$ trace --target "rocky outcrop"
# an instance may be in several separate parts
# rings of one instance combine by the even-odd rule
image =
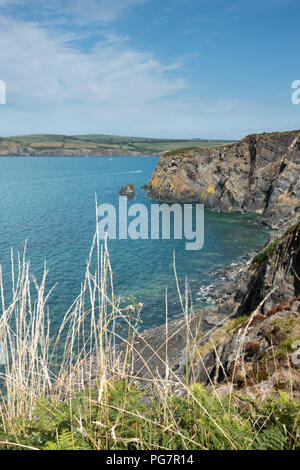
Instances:
[[[242,395],[253,395],[263,398],[280,390],[284,390],[295,398],[300,399],[300,297],[289,300],[285,307],[275,306],[269,315],[263,315],[256,313],[248,319],[242,317],[242,321],[236,325],[232,322],[228,322],[217,340],[210,338],[214,346],[204,355],[200,347],[194,363],[194,370],[197,370],[196,377],[204,386],[215,389],[219,393],[227,393],[232,389]]]
[[[283,233],[267,247],[244,265],[242,269],[238,266],[235,281],[235,288],[230,299],[219,303],[212,316],[203,312],[135,335],[129,352],[125,344],[118,346],[118,354],[121,366],[125,352],[130,359],[130,376],[135,377],[135,383],[151,392],[151,384],[153,380],[169,384],[171,390],[177,394],[186,394],[185,384],[197,381],[221,395],[233,389],[238,393],[258,397],[267,396],[283,389],[294,397],[300,398],[300,221]],[[208,324],[215,326],[207,331]]]
[[[124,184],[119,192],[119,194],[124,195],[130,197],[135,196],[136,194],[134,187],[134,184],[126,184],[125,186]]]
[[[298,358],[300,343],[300,222],[298,222],[251,260],[245,267],[244,271],[231,302],[231,311],[236,319],[228,323],[212,340],[214,347],[200,346],[195,362],[197,370],[197,378],[204,386],[224,386],[224,391],[227,384],[242,392],[263,393],[268,394],[277,389],[282,389],[293,392],[294,396],[300,397],[300,358]],[[222,312],[230,303],[219,306]]]
[[[260,308],[260,313],[265,314],[275,305],[283,303],[300,295],[300,221],[294,225],[290,227],[281,235],[274,240],[261,252],[252,259],[246,267],[235,292],[234,301],[237,306],[237,315],[244,314],[249,314],[255,310],[264,299],[268,298]]]
[[[236,212],[240,213],[249,212],[259,214],[261,221],[273,228],[277,228],[300,210],[300,131],[257,135],[249,136],[236,143],[221,147],[207,148],[190,151],[175,155],[166,153],[161,158],[148,184],[144,187],[151,198],[163,201],[186,202],[191,201],[203,203],[209,208],[226,212]]]

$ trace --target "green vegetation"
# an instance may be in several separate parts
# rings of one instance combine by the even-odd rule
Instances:
[[[201,148],[209,148],[217,146],[222,146],[231,144],[233,142],[223,141],[225,142],[217,141],[210,141],[205,144],[195,146],[195,142],[191,142],[191,146],[187,146],[183,148],[176,148],[173,150],[168,151],[164,153],[164,156],[167,157],[179,155],[185,155],[192,151],[196,151],[200,149]]]
[[[213,389],[205,390],[198,384],[189,385],[188,380],[179,379],[165,362],[165,375],[170,380],[160,379],[153,370],[147,382],[148,395],[133,383],[132,370],[132,353],[138,340],[132,333],[138,333],[140,306],[132,296],[125,299],[116,297],[113,286],[114,277],[106,247],[101,247],[95,236],[80,294],[66,313],[56,334],[52,335],[51,316],[46,305],[51,292],[46,292],[46,271],[40,283],[32,282],[26,255],[18,256],[16,267],[12,252],[12,296],[10,301],[5,298],[0,268],[0,329],[1,363],[5,355],[5,364],[0,367],[0,449],[34,449],[67,450],[73,449],[102,450],[142,449],[149,450],[212,449],[229,450],[252,449],[300,449],[299,432],[300,404],[281,391],[264,401],[254,400],[231,393],[220,399]],[[186,299],[182,299],[183,315],[193,313],[187,288]],[[171,390],[172,379],[179,380],[183,396],[175,396]],[[228,327],[228,323],[211,337],[215,343]],[[116,354],[116,340],[123,343],[123,355]],[[244,318],[230,320],[231,327],[236,327]],[[195,348],[187,334],[187,351]],[[142,364],[147,367],[145,360],[141,357]],[[213,346],[208,340],[208,348]]]
[[[284,392],[279,392],[279,398],[270,398],[262,403],[257,403],[247,398],[240,398],[226,396],[221,400],[197,384],[190,389],[191,397],[184,398],[170,395],[165,399],[152,400],[148,407],[143,404],[144,392],[125,381],[111,382],[105,391],[105,402],[98,401],[97,390],[86,390],[63,401],[47,398],[36,403],[31,418],[20,417],[11,421],[0,420],[0,441],[7,443],[0,445],[2,449],[17,449],[26,447],[49,450],[135,450],[156,450],[160,449],[177,450],[191,449],[226,450],[287,450],[300,449],[299,434],[299,423],[300,403],[290,399]]]
[[[272,322],[272,326],[276,326],[277,325],[287,334],[292,334],[290,333],[294,330],[295,324],[294,320],[291,318],[279,318],[281,319],[273,320]]]
[[[272,257],[278,245],[284,238],[290,234],[298,227],[300,222],[290,227],[289,227],[285,233],[281,236],[277,238],[265,248],[254,257],[252,263],[255,264],[262,264],[270,258]]]
[[[300,132],[300,130],[294,130],[292,131],[285,131],[279,132],[281,131],[269,132],[255,133],[247,135],[246,138],[255,138],[263,135],[266,136],[283,135],[292,134]]]
[[[255,256],[253,260],[253,263],[260,264],[264,263],[268,259],[273,256],[274,253],[276,248],[282,239],[284,237],[279,237],[270,244],[262,251]]]
[[[276,356],[279,357],[280,357],[287,354],[285,353],[289,353],[293,352],[293,346],[294,342],[298,340],[298,337],[289,337],[281,342],[276,352]]]
[[[237,328],[243,324],[244,323],[248,321],[249,321],[249,315],[242,315],[232,320],[231,324],[227,331],[231,331]]]
[[[189,147],[188,147],[176,149],[169,151],[164,154],[164,156],[168,157],[178,155],[180,154],[183,155],[187,154],[188,152],[195,151],[199,150],[199,147],[193,146]]]
[[[4,142],[14,144],[18,144],[24,147],[32,147],[37,151],[74,150],[84,150],[98,152],[101,156],[101,150],[120,150],[120,155],[122,150],[128,152],[134,152],[147,155],[159,154],[167,150],[172,150],[180,148],[184,144],[186,148],[200,148],[221,145],[229,142],[227,141],[193,139],[189,140],[179,139],[161,139],[145,138],[122,136],[104,135],[98,134],[69,136],[52,134],[47,135],[41,134],[36,135],[18,136],[0,139],[0,144]]]

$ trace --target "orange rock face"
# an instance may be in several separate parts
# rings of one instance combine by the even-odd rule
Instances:
[[[267,134],[246,137],[239,142],[221,147],[207,148],[188,151],[183,154],[171,155],[166,154],[162,156],[153,175],[145,188],[153,199],[178,202],[189,202],[193,201],[203,203],[208,207],[226,212],[251,212],[259,214],[262,220],[273,228],[277,228],[280,224],[291,217],[300,205],[300,132],[294,132]]]

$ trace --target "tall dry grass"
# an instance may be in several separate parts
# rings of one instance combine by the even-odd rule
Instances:
[[[117,427],[128,428],[128,420],[136,431],[137,438],[128,440],[139,442],[142,448],[151,448],[151,444],[145,441],[142,430],[144,424],[154,431],[176,439],[180,448],[207,448],[207,435],[203,432],[203,438],[199,439],[193,431],[189,434],[183,432],[177,410],[170,401],[171,386],[174,381],[179,382],[187,397],[188,415],[196,410],[222,438],[228,448],[237,449],[239,445],[229,431],[215,415],[208,404],[203,402],[188,384],[188,377],[184,380],[178,378],[169,366],[168,335],[168,308],[167,291],[165,300],[166,322],[164,377],[157,376],[137,350],[135,346],[139,331],[140,304],[128,305],[114,291],[113,274],[106,242],[102,244],[95,234],[89,255],[80,293],[63,317],[58,331],[54,335],[48,303],[54,287],[46,292],[47,266],[39,283],[30,274],[30,267],[26,257],[26,244],[22,255],[11,253],[11,293],[6,295],[0,266],[0,292],[1,302],[0,333],[1,357],[4,363],[0,368],[0,421],[4,432],[16,438],[9,441],[1,441],[0,445],[33,448],[20,442],[19,419],[34,420],[41,406],[54,415],[55,404],[69,403],[69,421],[76,420],[76,429],[71,425],[71,443],[75,447],[75,434],[79,432],[98,450],[113,447],[125,446],[127,437],[117,435]],[[133,353],[137,355],[150,375],[152,393],[161,404],[162,410],[161,420],[157,420],[141,411],[138,402],[136,409],[128,407],[128,390],[126,386],[117,404],[112,401],[110,393],[114,383],[132,383],[136,378],[133,372]],[[194,346],[189,333],[189,316],[193,311],[188,284],[183,295],[180,291],[174,257],[174,270],[179,299],[186,325],[187,374],[193,375],[189,369],[189,355],[193,355]],[[80,392],[84,392],[85,404],[79,415],[73,416],[72,401]],[[92,424],[105,429],[105,438],[94,435],[90,430]],[[100,412],[96,421],[92,411],[96,404]],[[222,413],[227,413],[222,402],[218,398]],[[156,352],[148,342],[147,346],[156,357]],[[168,448],[167,444],[154,444],[160,448]],[[123,343],[122,353],[118,346]],[[58,449],[61,442],[57,436]]]
[[[101,245],[96,235],[92,244],[80,293],[62,319],[59,330],[53,338],[48,302],[54,287],[47,293],[45,287],[47,275],[46,263],[40,284],[30,273],[30,266],[26,258],[26,244],[22,255],[18,254],[16,260],[11,250],[11,287],[10,300],[6,301],[2,276],[2,270],[0,266],[0,294],[1,298],[0,341],[5,364],[1,366],[1,414],[7,422],[12,422],[15,418],[24,417],[31,419],[34,415],[37,403],[51,396],[59,400],[66,400],[88,387],[97,388],[99,404],[109,406],[105,402],[107,385],[111,380],[128,380],[128,371],[132,370],[131,364],[134,342],[130,338],[138,333],[139,306],[123,306],[120,298],[115,295],[113,284],[113,275],[106,243]],[[152,383],[157,396],[161,397],[165,405],[166,428],[177,428],[176,421],[169,422],[167,399],[170,382],[174,373],[169,369],[168,358],[165,362],[165,380],[160,380],[153,372]],[[181,295],[176,277],[179,296],[183,311],[188,323],[189,308],[188,291],[184,301]],[[116,347],[120,341],[126,345],[121,358]],[[128,330],[125,335],[118,330],[120,323]],[[186,384],[182,383],[188,394],[190,392]],[[168,320],[166,295],[166,322]],[[166,350],[168,341],[166,328]]]

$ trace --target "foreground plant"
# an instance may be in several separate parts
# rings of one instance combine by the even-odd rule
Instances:
[[[64,317],[57,332],[53,330],[47,302],[52,291],[45,293],[46,267],[40,284],[30,276],[25,254],[17,259],[17,270],[12,253],[12,273],[10,302],[6,304],[1,270],[0,275],[1,306],[0,331],[1,356],[4,363],[0,371],[1,388],[0,403],[0,449],[92,450],[165,449],[299,449],[299,404],[283,393],[262,403],[230,394],[221,399],[212,391],[205,390],[198,384],[181,383],[184,397],[173,396],[169,384],[174,374],[165,362],[167,380],[158,380],[154,373],[150,384],[151,396],[133,384],[135,379],[131,374],[131,353],[135,347],[135,336],[138,332],[140,307],[134,298],[123,299],[116,297],[113,285],[113,275],[106,246],[101,247],[96,237],[91,250],[81,291]],[[188,316],[189,306],[179,293],[183,313]],[[117,344],[123,342],[122,357],[118,352]],[[192,347],[187,337],[187,349]]]
[[[170,395],[166,402],[155,400],[147,407],[142,402],[144,395],[141,390],[122,381],[110,384],[106,402],[98,402],[96,390],[87,390],[63,402],[49,398],[36,402],[34,413],[31,419],[21,418],[15,419],[8,423],[3,418],[0,427],[1,447],[9,449],[30,448],[52,450],[156,450],[163,449],[176,450],[187,449],[232,450],[255,449],[268,450],[292,450],[300,448],[299,437],[299,420],[300,404],[292,400],[282,392],[279,398],[270,398],[259,405],[246,398],[235,401],[228,396],[220,400],[215,396],[196,385],[191,388],[192,394],[209,412],[214,418],[215,424],[191,398],[181,398]]]

